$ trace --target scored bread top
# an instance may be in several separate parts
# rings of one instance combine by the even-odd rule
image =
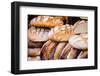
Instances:
[[[69,37],[74,34],[73,31],[72,27],[73,29],[73,27],[68,25],[64,25],[62,26],[56,26],[56,27],[51,29],[51,31],[50,31],[48,36],[50,40],[59,41],[68,41]]]
[[[68,19],[68,17],[61,17],[63,16],[59,17],[47,16],[38,16],[34,18],[30,21],[30,25],[33,26],[42,27],[46,27],[51,28],[56,26],[63,25],[64,24],[63,20]]]

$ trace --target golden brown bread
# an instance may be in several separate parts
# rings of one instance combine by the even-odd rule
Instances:
[[[64,26],[56,26],[56,27],[51,29],[51,31],[50,31],[48,36],[50,40],[57,41],[57,42],[62,41],[68,41],[69,37],[74,34],[73,30],[71,26],[67,26],[63,25]]]
[[[39,17],[34,18],[30,21],[30,25],[32,25],[32,26],[37,26],[37,27],[49,27],[49,28],[55,27],[55,26],[58,26],[58,25],[63,25],[64,23],[63,21],[65,19],[64,17],[53,17],[53,16],[38,16]],[[67,19],[67,18],[66,19]]]

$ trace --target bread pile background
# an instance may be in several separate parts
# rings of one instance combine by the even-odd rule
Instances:
[[[88,18],[86,17],[78,17],[62,16],[39,16],[29,15],[28,18],[28,59],[29,61],[36,60],[50,60],[67,59],[81,59],[88,58]]]

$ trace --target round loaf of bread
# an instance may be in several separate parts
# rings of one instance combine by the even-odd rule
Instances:
[[[81,49],[87,49],[88,48],[88,44],[87,39],[85,35],[87,35],[86,33],[84,36],[78,35],[74,35],[69,38],[69,44],[73,46],[74,48]]]
[[[75,34],[86,33],[88,32],[88,21],[82,20],[81,21],[77,21],[74,25],[74,32]]]

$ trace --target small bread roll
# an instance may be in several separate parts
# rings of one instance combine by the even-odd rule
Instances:
[[[51,28],[59,25],[63,25],[64,24],[63,19],[65,18],[61,17],[57,17],[47,16],[39,16],[35,18],[34,18],[30,21],[30,25],[40,27],[47,27]]]
[[[69,37],[73,34],[73,30],[71,26],[64,25],[62,26],[57,26],[54,28],[52,28],[48,35],[48,38],[51,40],[60,42],[58,41],[68,41]]]
[[[83,37],[85,36],[76,35],[74,35],[70,37],[69,40],[69,44],[73,46],[74,48],[81,49],[87,49],[88,47],[87,37],[86,39],[85,37],[87,36]],[[87,35],[87,34],[86,33],[86,35]]]

